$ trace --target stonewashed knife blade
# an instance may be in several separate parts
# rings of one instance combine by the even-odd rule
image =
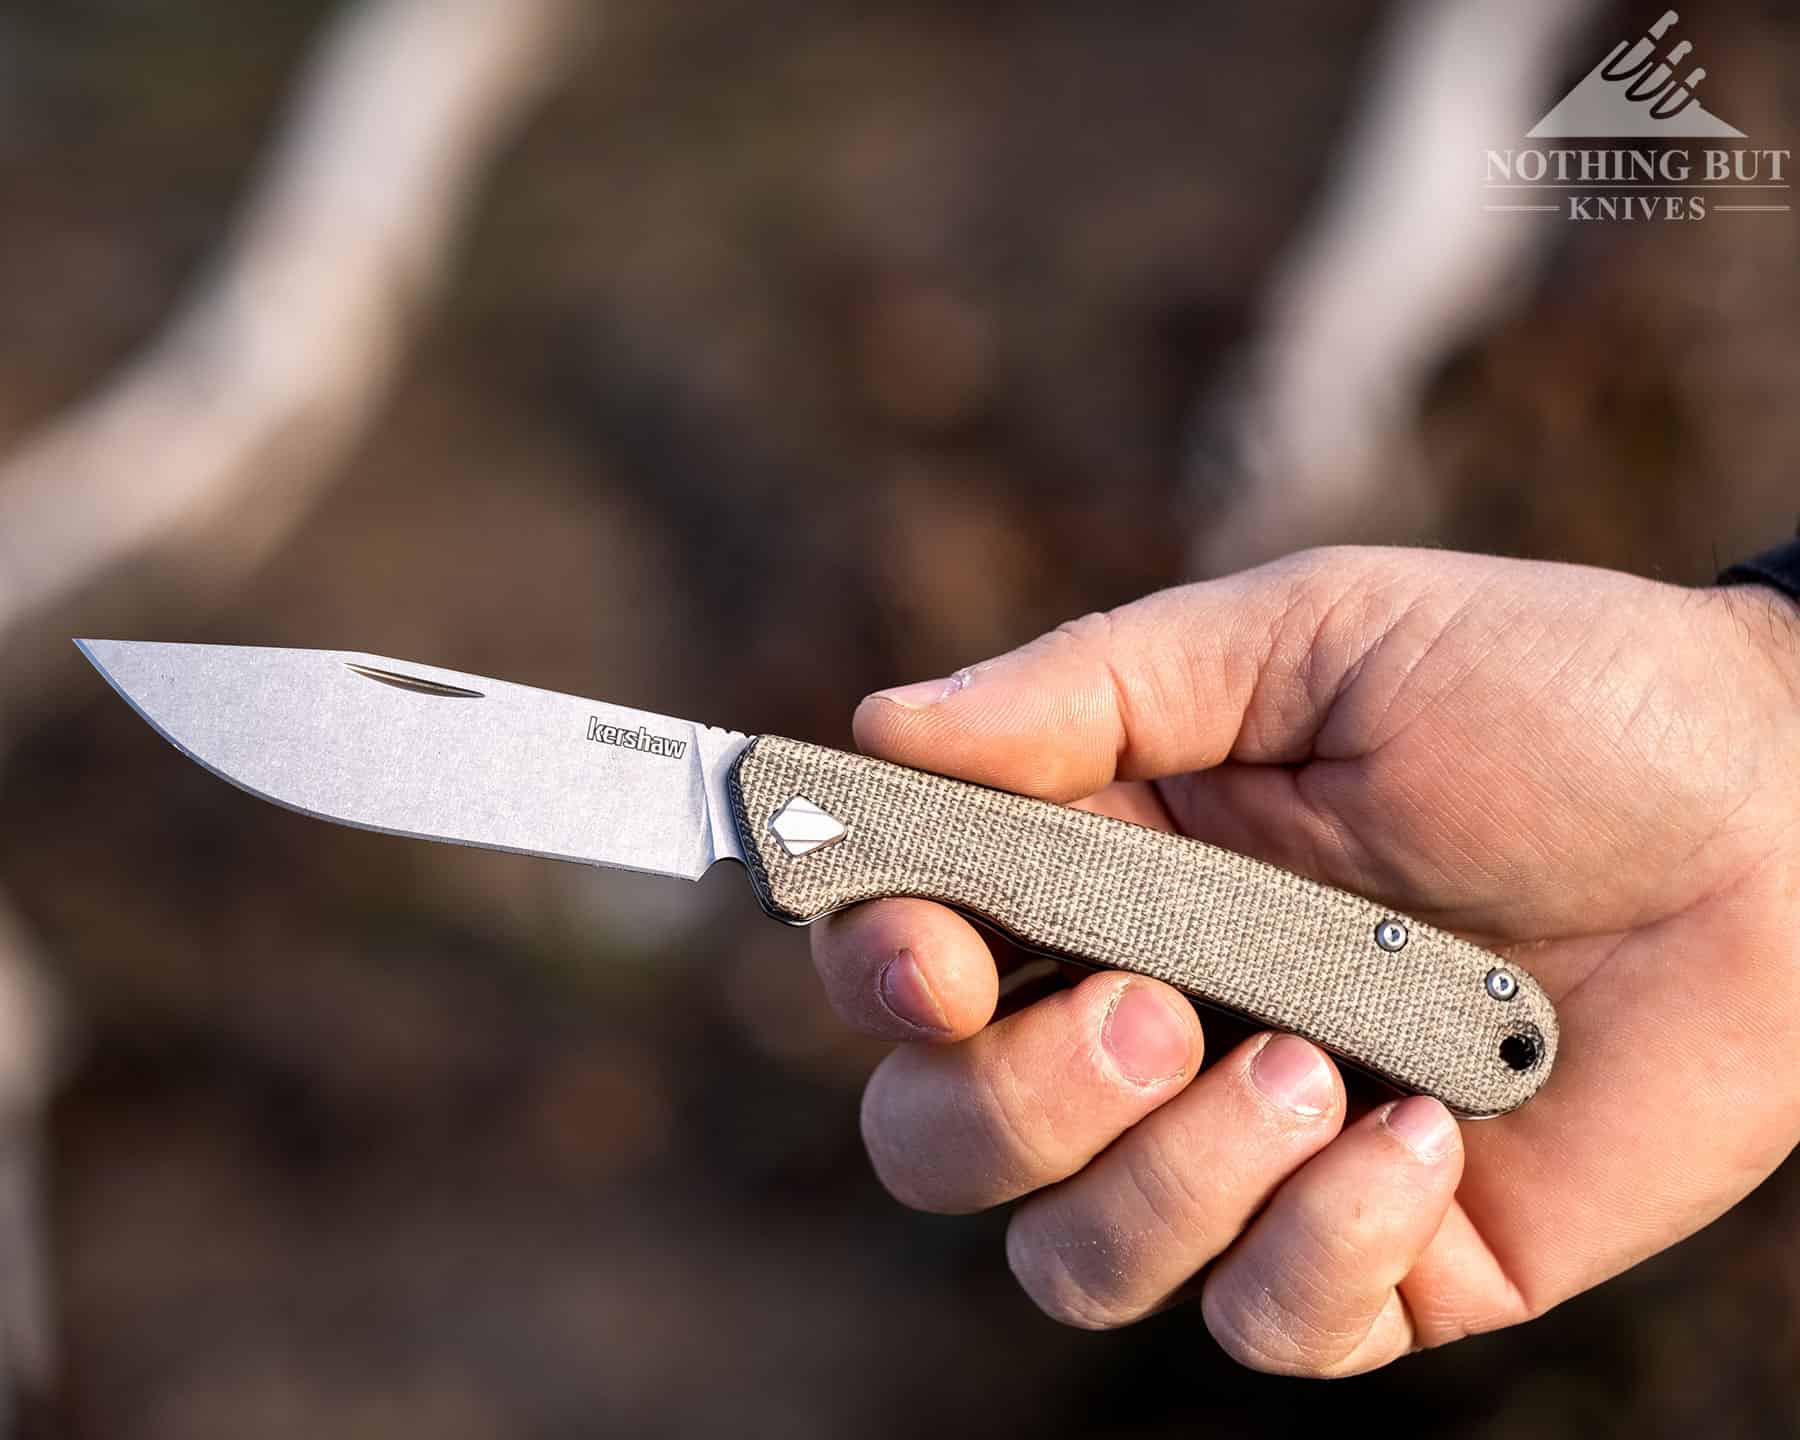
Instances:
[[[720,859],[741,861],[767,914],[797,925],[866,899],[906,894],[945,902],[1047,955],[1161,978],[1202,1002],[1305,1037],[1397,1087],[1434,1096],[1465,1117],[1500,1115],[1527,1101],[1549,1077],[1559,1038],[1553,1006],[1520,967],[1458,938],[1354,896],[1202,842],[789,739],[741,734],[623,707],[380,656],[316,650],[85,640],[81,651],[146,721],[188,757],[251,793],[302,813],[366,829],[695,879]]]

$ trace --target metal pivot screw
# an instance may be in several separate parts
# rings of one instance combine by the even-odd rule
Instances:
[[[1409,932],[1404,923],[1397,919],[1390,918],[1384,920],[1377,925],[1374,938],[1378,947],[1387,952],[1397,952],[1404,948],[1409,938]]]
[[[1492,998],[1503,1002],[1512,1000],[1518,994],[1518,983],[1515,977],[1507,970],[1496,968],[1487,973],[1485,987]]]

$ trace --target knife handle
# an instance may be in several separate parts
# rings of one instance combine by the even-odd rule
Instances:
[[[760,735],[738,757],[728,785],[744,856],[762,907],[778,919],[802,925],[855,902],[908,895],[938,901],[982,920],[1031,950],[1063,959],[1155,977],[1201,1002],[1304,1037],[1400,1089],[1434,1096],[1465,1118],[1502,1114],[1529,1099],[1549,1077],[1559,1040],[1555,1012],[1539,985],[1517,965],[1440,930],[1249,857],[1162,831],[780,737]]]

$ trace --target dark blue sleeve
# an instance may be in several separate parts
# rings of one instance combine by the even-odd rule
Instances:
[[[1717,583],[1721,585],[1762,584],[1776,589],[1793,599],[1800,600],[1800,539],[1791,542],[1734,565],[1720,573]]]

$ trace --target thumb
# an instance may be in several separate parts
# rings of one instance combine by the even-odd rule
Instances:
[[[1333,700],[1381,629],[1379,611],[1408,603],[1400,585],[1368,583],[1380,571],[1391,581],[1401,552],[1331,550],[1308,553],[1227,578],[1162,591],[1118,609],[1069,622],[1021,648],[948,677],[878,692],[861,703],[853,721],[858,745],[869,754],[1024,794],[1065,802],[1090,795],[1115,780],[1151,779],[1236,761],[1291,764],[1306,759]],[[1372,604],[1344,604],[1358,593]]]

